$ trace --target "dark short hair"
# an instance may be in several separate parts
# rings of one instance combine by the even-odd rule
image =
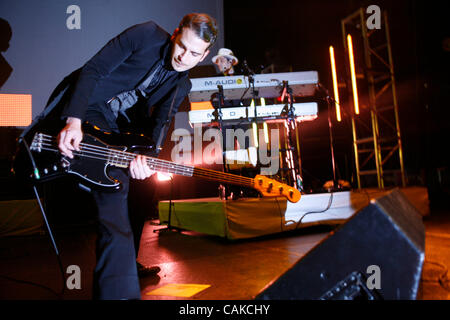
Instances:
[[[178,30],[181,34],[183,28],[187,27],[193,30],[199,38],[210,44],[209,47],[211,47],[215,42],[217,38],[218,34],[218,29],[217,25],[216,20],[207,14],[201,13],[191,13],[184,16],[179,25]]]

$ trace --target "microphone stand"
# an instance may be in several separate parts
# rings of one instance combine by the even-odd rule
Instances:
[[[153,230],[154,233],[158,232],[167,231],[178,231],[178,228],[172,226],[171,223],[172,206],[173,206],[172,200],[173,198],[173,178],[174,177],[170,176],[170,190],[169,209],[168,216],[167,227],[165,227]]]
[[[326,96],[325,98],[327,103],[328,117],[328,124],[330,140],[330,145],[331,157],[333,176],[333,190],[335,190],[339,189],[338,183],[336,179],[336,172],[335,159],[334,150],[333,135],[332,131],[331,110],[331,103],[332,99],[335,102],[333,98],[331,98],[327,89],[320,83],[318,83],[318,86]]]
[[[211,96],[211,104],[213,101],[214,97],[217,97],[218,103],[213,114],[215,116],[215,120],[219,123],[219,131],[222,135],[222,155],[223,169],[224,173],[229,172],[226,162],[226,151],[225,138],[223,130],[223,118],[222,107],[224,104],[224,100],[223,85],[217,85],[218,91]],[[228,196],[227,193],[227,189],[222,183],[219,187],[219,196],[222,200],[223,198],[227,200]]]
[[[254,79],[254,74],[255,74],[252,69],[250,69],[248,65],[246,60],[244,60],[243,63],[244,71],[244,75],[248,75],[247,76],[249,80],[249,85],[251,89],[251,92],[252,98],[254,102],[254,119],[252,122],[252,126],[255,125],[256,129],[256,133],[255,139],[257,143],[257,148],[256,146],[257,154],[259,154],[259,134],[257,124],[257,108],[256,97],[258,96],[258,92],[255,90]],[[257,167],[260,163],[260,160],[258,156],[257,159]]]
[[[293,103],[293,95],[292,90],[289,86],[288,81],[283,80],[283,88],[285,88],[286,92],[288,95],[289,103],[288,116],[291,121],[294,121],[295,119],[295,112],[294,114],[295,109]]]
[[[303,186],[301,174],[300,175],[301,168],[299,168],[300,164],[299,154],[299,150],[295,150],[292,133],[293,130],[297,135],[297,125],[295,117],[295,111],[293,94],[292,89],[289,85],[287,81],[283,81],[283,90],[288,96],[289,107],[287,111],[288,129],[287,129],[289,148],[288,152],[291,152],[291,156],[294,161],[294,170],[295,176],[293,176],[293,183],[299,191],[303,191]],[[292,123],[293,125],[292,131],[289,128]],[[297,152],[293,152],[294,150]]]
[[[221,85],[217,85],[218,89],[218,93],[217,91],[213,96],[211,100],[212,100],[214,96],[216,96],[218,101],[218,104],[214,112],[215,119],[219,124],[219,131],[221,132],[222,136],[222,149],[223,147],[222,157],[224,172],[228,172],[228,169],[226,165],[226,160],[225,153],[226,147],[224,143],[225,139],[224,140],[223,123],[223,118],[222,107],[224,104],[224,99],[223,86]]]

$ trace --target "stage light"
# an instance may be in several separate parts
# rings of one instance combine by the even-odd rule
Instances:
[[[259,144],[258,143],[258,131],[257,133],[258,128],[256,123],[254,121],[252,125],[253,128],[253,132],[254,146],[257,148]]]
[[[352,38],[350,34],[348,34],[347,38],[349,57],[350,69],[351,73],[352,87],[353,92],[354,108],[355,114],[359,114],[359,107],[358,96],[356,78],[355,67],[354,54],[353,49]]]
[[[330,58],[332,73],[333,84],[334,92],[334,97],[336,112],[336,117],[338,122],[342,121],[341,120],[340,104],[338,87],[337,76],[334,50],[333,45],[329,47],[330,54]]]
[[[260,104],[261,106],[265,106],[266,105],[265,102],[265,98],[260,98]]]
[[[167,181],[171,180],[173,176],[172,173],[169,173],[157,172],[157,177],[158,181]]]
[[[265,122],[263,123],[264,135],[264,140],[266,144],[269,144],[269,140],[268,127],[267,122]]]

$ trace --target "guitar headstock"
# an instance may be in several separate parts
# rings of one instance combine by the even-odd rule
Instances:
[[[300,191],[293,187],[288,185],[266,177],[262,175],[257,175],[254,179],[254,188],[260,192],[263,196],[268,197],[278,197],[282,196],[287,198],[288,201],[295,203],[299,201],[301,197]]]

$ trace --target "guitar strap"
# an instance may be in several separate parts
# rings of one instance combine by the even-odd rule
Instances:
[[[179,89],[179,85],[177,85],[174,96],[173,96],[168,114],[167,118],[163,126],[158,139],[155,150],[156,150],[159,155],[160,150],[161,152],[163,140],[166,135],[170,125],[172,116],[171,115],[173,108],[177,95]]]

